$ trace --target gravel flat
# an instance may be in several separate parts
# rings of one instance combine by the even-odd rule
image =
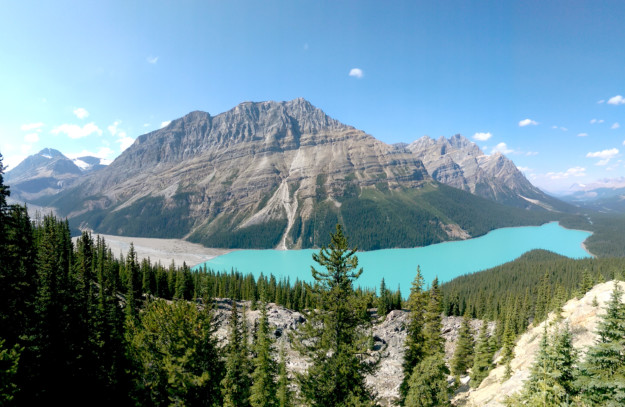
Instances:
[[[182,265],[184,262],[191,267],[232,251],[231,249],[207,248],[201,245],[178,239],[169,239],[132,237],[109,235],[101,235],[116,257],[121,253],[127,254],[131,243],[133,243],[138,259],[149,258],[153,264],[159,262],[165,266],[169,266],[173,260],[176,265]]]

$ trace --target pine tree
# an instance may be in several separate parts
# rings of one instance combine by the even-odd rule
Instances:
[[[273,357],[273,339],[270,334],[266,303],[261,302],[260,308],[261,314],[258,325],[254,346],[255,357],[253,361],[254,370],[252,374],[252,385],[250,391],[250,403],[252,407],[272,407],[277,406],[277,385],[276,381],[277,373],[277,365]]]
[[[403,405],[410,406],[449,406],[449,387],[447,383],[447,377],[449,370],[445,364],[444,349],[444,340],[441,335],[441,307],[440,290],[438,284],[438,278],[435,278],[428,293],[427,305],[425,309],[423,332],[423,348],[425,356],[414,368],[408,384],[408,391]]]
[[[492,354],[489,347],[488,326],[487,321],[483,321],[479,334],[475,348],[475,352],[471,372],[471,379],[470,383],[471,387],[478,387],[481,383],[483,379],[487,377],[492,365]]]
[[[148,304],[139,317],[138,323],[128,331],[129,352],[135,363],[135,395],[137,404],[150,405],[191,405],[212,406],[221,405],[219,382],[222,376],[223,368],[219,358],[212,322],[212,316],[208,310],[198,310],[194,304],[184,301],[175,301],[171,305],[161,299]]]
[[[447,383],[447,375],[449,372],[445,364],[444,355],[439,353],[430,356],[426,356],[415,368],[409,382],[409,390],[404,403],[405,406],[418,407],[451,406],[449,399],[449,389]]]
[[[578,355],[572,345],[572,339],[568,325],[554,333],[553,341],[549,343],[549,335],[546,323],[539,347],[530,371],[530,377],[525,381],[521,392],[507,399],[506,404],[510,406],[550,406],[554,407],[570,405],[572,401],[576,391],[573,385],[574,379],[573,374]]]
[[[592,405],[625,405],[625,305],[622,301],[623,292],[619,284],[615,281],[612,293],[606,312],[599,324],[598,331],[598,339],[594,346],[588,349],[585,360],[580,367],[580,376],[577,384],[581,391],[583,401]]]
[[[241,322],[240,321],[236,301],[233,300],[229,326],[230,333],[226,350],[225,373],[224,377],[221,382],[221,385],[224,407],[234,407],[249,406],[249,392],[250,394],[248,371],[247,365],[249,360],[243,355],[247,346],[244,342],[244,336]]]
[[[469,314],[466,311],[458,334],[454,355],[451,361],[451,371],[454,376],[458,377],[466,374],[468,368],[471,367],[473,361],[474,345],[473,335],[471,331]]]
[[[291,391],[289,387],[289,380],[286,367],[287,360],[286,359],[286,352],[283,345],[280,350],[280,356],[278,368],[277,398],[277,407],[293,407],[293,396]]]
[[[384,278],[382,278],[377,304],[377,309],[378,317],[385,318],[389,311],[388,295],[388,291],[386,287]]]
[[[307,314],[307,322],[295,335],[295,347],[312,361],[311,365],[306,373],[298,376],[302,396],[307,405],[318,406],[373,405],[374,396],[365,383],[365,375],[373,371],[376,366],[365,361],[368,343],[367,328],[370,324],[368,316],[358,311],[362,308],[353,288],[353,283],[362,273],[362,269],[358,269],[358,261],[355,249],[351,249],[340,225],[336,225],[336,233],[331,235],[331,241],[328,247],[323,247],[318,254],[313,253],[313,260],[327,271],[319,271],[312,267],[311,271],[316,283],[317,309]]]
[[[403,405],[406,396],[409,388],[409,381],[416,365],[423,359],[424,355],[423,342],[424,342],[423,331],[425,309],[427,302],[427,293],[423,291],[424,280],[419,266],[417,268],[417,273],[412,283],[409,297],[407,303],[408,309],[410,313],[406,329],[407,333],[404,346],[405,348],[404,360],[402,365],[403,371],[403,379],[399,391],[400,395],[398,404]]]
[[[12,404],[15,395],[19,389],[16,383],[16,376],[18,369],[20,356],[23,349],[17,344],[9,349],[5,347],[5,340],[0,338],[0,405],[4,406]]]

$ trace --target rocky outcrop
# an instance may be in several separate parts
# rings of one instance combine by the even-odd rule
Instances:
[[[405,325],[409,314],[403,310],[394,310],[389,313],[383,321],[379,321],[373,327],[374,346],[372,351],[381,359],[376,373],[366,378],[367,384],[371,386],[377,394],[381,405],[390,406],[399,395],[399,387],[403,378],[402,366],[406,333]],[[300,373],[305,371],[310,363],[297,352],[291,348],[289,333],[296,329],[305,322],[305,318],[302,314],[273,304],[269,304],[269,323],[273,330],[276,341],[276,349],[285,348],[288,358],[287,369],[292,373]],[[444,317],[442,323],[442,334],[445,339],[446,357],[448,361],[453,355],[455,344],[462,319],[461,317]],[[222,345],[226,343],[228,334],[228,321],[232,304],[230,300],[218,300],[215,312],[215,320],[217,324],[216,335]],[[249,311],[250,302],[237,302],[240,309],[245,305],[248,309],[246,313],[248,325],[251,329],[260,317],[260,311]],[[474,319],[471,324],[476,335],[483,322]],[[376,310],[371,310],[374,315]]]
[[[557,319],[555,313],[550,314],[548,319],[537,326],[531,327],[518,339],[515,349],[515,357],[511,362],[512,376],[504,381],[505,366],[500,366],[492,370],[489,375],[478,388],[457,395],[454,401],[454,405],[501,407],[506,396],[511,395],[521,390],[524,382],[529,376],[531,366],[538,348],[546,324],[552,327],[561,327],[568,324],[572,333],[574,347],[583,352],[595,342],[597,325],[601,317],[605,312],[605,308],[609,300],[614,286],[614,282],[606,282],[595,286],[580,299],[572,299],[563,306],[562,319]],[[625,282],[620,282],[622,288],[625,289]],[[593,305],[595,298],[598,305]]]
[[[525,208],[537,208],[551,210],[569,210],[566,205],[554,198],[547,195],[532,185],[518,169],[511,160],[500,153],[489,155],[484,154],[476,144],[460,135],[456,135],[448,139],[444,137],[435,140],[426,136],[419,139],[405,147],[422,161],[431,176],[438,181],[500,203]]]

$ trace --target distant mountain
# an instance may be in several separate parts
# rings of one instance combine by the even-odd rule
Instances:
[[[40,203],[54,205],[76,226],[91,228],[102,233],[132,236],[177,237],[215,247],[311,247],[325,244],[336,223],[341,222],[352,241],[362,249],[418,246],[482,234],[496,227],[538,223],[554,218],[545,211],[535,212],[506,207],[432,180],[421,160],[404,147],[388,145],[361,131],[332,119],[303,98],[286,102],[245,102],[226,112],[215,116],[197,111],[173,121],[164,128],[141,136],[110,165],[81,179],[73,188]]]
[[[69,187],[84,174],[104,168],[103,160],[95,157],[87,156],[72,160],[63,155],[60,151],[48,147],[39,152],[26,158],[18,165],[5,174],[6,182],[11,188],[12,197],[17,200],[32,201],[44,196],[53,195]]]
[[[561,196],[561,199],[578,207],[588,209],[609,213],[625,213],[625,177],[610,179],[604,179],[585,185],[576,184],[571,187],[571,192],[565,195]]]
[[[425,136],[408,145],[406,148],[422,161],[431,176],[438,181],[474,194],[506,205],[530,209],[544,209],[552,211],[567,211],[571,208],[559,200],[546,194],[530,183],[510,159],[499,153],[485,155],[477,145],[461,135],[456,135],[448,139],[442,136],[437,140]]]

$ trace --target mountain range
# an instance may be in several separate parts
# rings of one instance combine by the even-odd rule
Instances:
[[[79,178],[88,173],[104,168],[108,162],[97,157],[85,156],[74,159],[69,159],[59,151],[51,148],[46,148],[28,157],[13,169],[6,173],[6,182],[10,185],[13,198],[18,200],[31,201],[41,197],[56,194],[72,185]]]
[[[81,175],[56,194],[38,197],[34,203],[53,206],[75,226],[115,235],[182,238],[213,247],[300,248],[322,246],[337,222],[341,222],[353,242],[363,249],[420,246],[447,240],[462,239],[483,234],[497,227],[535,224],[555,219],[571,207],[535,188],[505,155],[486,155],[473,143],[460,135],[435,140],[425,137],[409,145],[389,145],[353,127],[340,123],[302,98],[286,102],[246,102],[216,116],[197,111],[172,121],[168,126],[141,136],[110,165]]]

